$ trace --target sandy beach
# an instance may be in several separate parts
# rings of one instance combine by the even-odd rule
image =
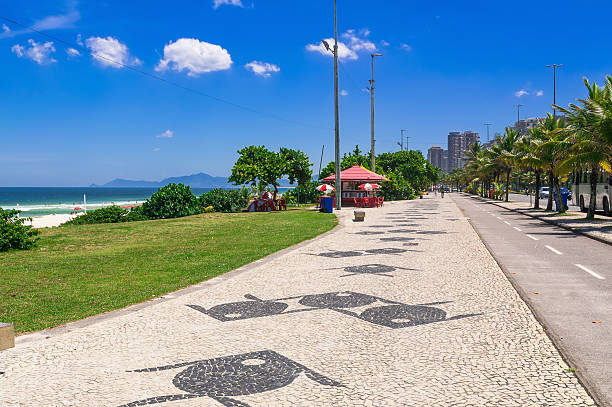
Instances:
[[[25,225],[31,226],[35,228],[41,228],[56,227],[74,218],[79,215],[65,214],[56,214],[52,215],[49,215],[33,217],[31,219],[33,220],[26,220]]]

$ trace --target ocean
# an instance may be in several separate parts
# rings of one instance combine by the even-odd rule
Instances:
[[[84,208],[84,194],[87,202],[86,209],[93,210],[112,205],[128,205],[141,204],[151,196],[159,188],[119,188],[97,187],[0,187],[0,208],[7,209],[18,209],[22,211],[19,216],[24,217],[32,217],[56,214],[69,214],[77,208]],[[196,197],[214,188],[191,188]],[[279,188],[279,192],[285,192],[289,188]],[[82,209],[77,210],[82,213]]]
[[[111,205],[123,205],[140,204],[151,196],[159,188],[108,188],[98,187],[94,188],[88,187],[0,187],[0,207],[4,209],[21,209],[20,217],[30,217],[57,214],[67,214],[73,212],[75,208],[83,208],[84,193],[87,201],[87,209],[92,210]],[[191,188],[194,194],[199,196],[213,188]]]

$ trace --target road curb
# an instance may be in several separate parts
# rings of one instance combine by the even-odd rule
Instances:
[[[566,364],[570,367],[577,367],[576,371],[573,372],[579,382],[598,407],[612,407],[612,404],[608,403],[605,396],[601,393],[588,375],[582,373],[581,367],[570,354],[563,344],[560,336],[555,333],[548,323],[546,319],[538,310],[532,302],[528,294],[511,275],[506,266],[499,262],[492,249],[482,237],[470,219],[468,219],[470,225],[499,267],[508,281],[518,294],[521,299],[528,307],[538,322],[543,328],[545,333],[559,353]],[[464,211],[455,203],[464,216],[467,217]],[[477,196],[481,201],[488,202],[488,201]],[[473,195],[463,193],[468,197],[473,197]],[[495,205],[506,209],[503,206]],[[517,211],[511,210],[515,212],[522,213]],[[538,219],[537,217],[531,216],[532,217]]]
[[[481,201],[489,203],[504,209],[510,211],[524,215],[544,222],[561,228],[572,232],[589,238],[611,246],[612,246],[612,241],[608,240],[592,234],[564,225],[555,222],[541,217],[526,213],[518,209],[514,209],[508,208],[494,201],[489,200],[476,195],[464,194],[463,195],[473,198],[475,198]]]

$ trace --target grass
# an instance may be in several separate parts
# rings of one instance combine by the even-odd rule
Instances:
[[[279,250],[316,236],[333,228],[337,223],[335,216],[310,210],[296,209],[281,212],[226,214],[205,214],[176,219],[115,224],[77,225],[43,230],[37,247],[28,251],[14,251],[0,254],[0,321],[13,323],[16,331],[21,333],[43,329],[140,302],[217,276]]]

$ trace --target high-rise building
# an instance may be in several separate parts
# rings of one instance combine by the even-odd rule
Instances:
[[[471,131],[467,131],[463,133],[457,132],[450,132],[448,136],[448,160],[447,171],[450,172],[454,169],[463,167],[464,163],[464,155],[466,151],[468,151],[471,145],[479,140],[479,134]]]
[[[444,150],[439,146],[432,146],[432,147],[428,149],[427,158],[427,159],[433,166],[438,167],[444,170],[442,163],[443,152]]]

